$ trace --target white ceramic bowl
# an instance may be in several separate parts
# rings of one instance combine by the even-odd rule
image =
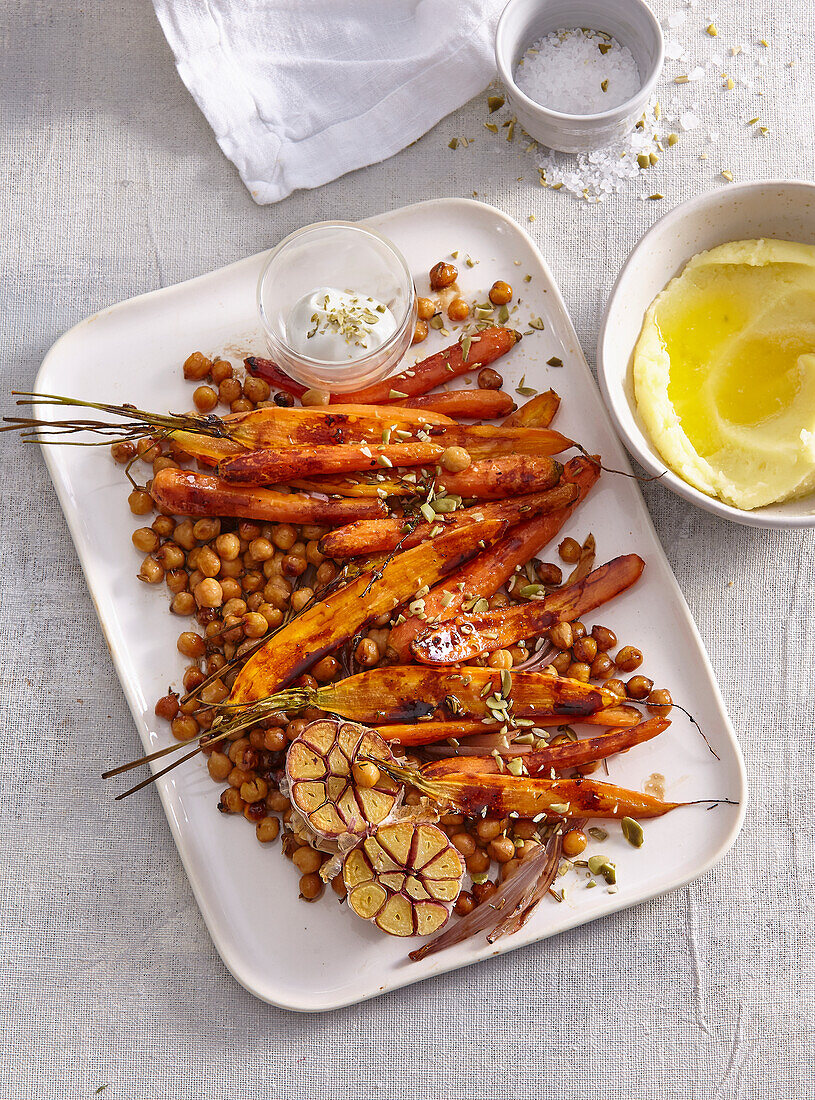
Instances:
[[[773,238],[815,244],[815,183],[779,180],[729,185],[687,201],[662,217],[641,239],[627,259],[609,297],[599,335],[597,354],[598,380],[609,412],[627,449],[650,474],[664,473],[665,464],[649,437],[637,410],[633,389],[632,360],[646,310],[655,297],[695,254],[726,242],[743,239]],[[748,526],[779,528],[815,526],[815,494],[751,511],[740,510],[703,493],[669,470],[659,481],[689,502],[717,515]]]
[[[509,0],[497,25],[495,49],[497,66],[512,110],[529,135],[550,148],[570,153],[585,152],[608,145],[623,138],[643,112],[660,74],[664,58],[664,44],[660,24],[644,0]],[[517,86],[514,76],[518,63],[528,48],[541,37],[559,29],[585,27],[611,35],[622,45],[630,49],[638,66],[642,83],[636,95],[613,109],[595,114],[569,114],[551,110],[529,98]]]

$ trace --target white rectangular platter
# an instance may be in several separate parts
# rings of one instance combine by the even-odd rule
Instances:
[[[491,946],[479,936],[417,964],[406,961],[414,942],[387,937],[344,910],[331,890],[311,906],[297,899],[297,870],[280,854],[279,845],[260,847],[248,823],[216,812],[218,792],[199,757],[156,783],[173,836],[213,942],[235,978],[259,998],[298,1011],[319,1011],[342,1006],[516,948],[674,889],[712,867],[733,844],[744,817],[746,790],[743,760],[700,639],[657,538],[635,481],[606,473],[563,531],[582,540],[591,530],[597,539],[598,564],[626,551],[643,556],[647,568],[638,586],[593,617],[645,652],[644,672],[692,711],[718,754],[718,761],[682,714],[674,710],[672,727],[658,738],[610,761],[610,780],[639,790],[654,772],[664,774],[666,798],[679,801],[727,797],[737,805],[692,805],[645,824],[645,846],[630,848],[613,823],[602,849],[617,863],[618,890],[590,889],[572,872],[558,882],[567,889],[562,904],[546,897],[522,931]],[[124,302],[81,322],[53,345],[38,375],[37,390],[164,411],[190,408],[190,385],[182,380],[180,365],[192,350],[222,355],[238,366],[245,354],[264,354],[255,315],[255,289],[264,253],[207,275]],[[564,400],[555,425],[616,469],[629,470],[553,279],[534,243],[511,219],[491,207],[470,200],[446,199],[420,203],[370,220],[406,254],[420,293],[427,293],[427,272],[436,261],[457,250],[477,262],[471,267],[459,262],[463,296],[482,299],[495,278],[510,281],[523,300],[513,323],[524,330],[526,319],[540,315],[546,328],[528,336],[498,366],[512,392],[522,378],[538,389],[554,387]],[[169,615],[166,591],[140,584],[130,536],[138,522],[128,509],[126,480],[103,448],[47,447],[44,452],[124,691],[146,751],[170,742],[168,727],[153,716],[154,701],[180,679],[185,662],[174,645],[186,622]],[[132,753],[130,740],[110,741],[100,771]],[[421,358],[448,342],[433,332],[414,357]],[[546,365],[551,357],[562,359],[563,367]],[[150,791],[134,795],[151,805]]]

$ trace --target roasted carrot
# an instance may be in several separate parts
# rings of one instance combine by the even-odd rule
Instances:
[[[670,726],[670,720],[655,718],[624,728],[611,730],[597,736],[557,745],[524,754],[522,758],[524,767],[529,775],[541,773],[550,769],[562,770],[597,761],[651,739]],[[421,771],[424,776],[435,779],[452,774],[491,774],[505,772],[506,768],[493,755],[479,756],[468,755],[445,758],[423,765]]]
[[[399,404],[401,400],[423,394],[460,375],[487,365],[502,356],[521,340],[521,334],[511,329],[490,326],[471,338],[466,338],[385,380],[345,396],[346,400],[376,404],[386,403]]]
[[[559,622],[576,620],[628,589],[638,580],[644,568],[644,562],[636,555],[626,555],[616,558],[590,573],[585,579],[549,594],[542,600],[531,600],[525,604],[474,614],[461,615],[420,635],[410,646],[414,657],[422,663],[441,664],[465,663],[480,655],[507,648],[522,639],[538,636]]]
[[[153,478],[150,491],[153,498],[160,507],[176,515],[191,516],[226,516],[268,522],[329,525],[345,523],[356,518],[370,518],[384,515],[386,510],[381,501],[369,499],[330,501],[299,493],[288,494],[267,489],[247,488],[229,484],[214,476],[171,467],[162,470]]]
[[[380,725],[376,727],[378,733],[384,740],[396,742],[408,746],[428,745],[453,739],[459,740],[493,734],[505,727],[501,722],[487,723],[483,721],[460,719],[444,721],[426,721],[414,723]],[[590,715],[581,716],[580,723],[617,728],[635,726],[642,716],[634,707],[620,705],[603,708]],[[535,715],[535,725],[541,727],[562,724],[564,720],[562,715]],[[526,754],[531,751],[528,746],[509,744],[508,754]]]
[[[346,395],[331,395],[331,404],[346,401],[365,404],[399,404],[400,400],[424,394],[438,386],[462,374],[489,364],[507,352],[521,340],[521,334],[511,329],[500,327],[490,327],[445,349],[383,381]],[[248,371],[266,379],[271,384],[300,398],[307,389],[290,378],[271,361],[250,356],[245,361]]]
[[[327,557],[344,558],[372,552],[388,551],[397,547],[408,548],[419,543],[449,527],[491,519],[502,519],[511,525],[533,515],[550,512],[566,506],[576,499],[580,492],[575,485],[562,484],[541,493],[524,495],[510,499],[458,509],[453,512],[440,514],[433,521],[419,523],[411,531],[404,518],[395,517],[373,521],[360,521],[327,533],[320,541],[320,552]]]
[[[288,375],[272,361],[261,357],[251,356],[244,359],[245,367],[250,374],[264,379],[273,387],[299,398],[306,392],[308,388],[295,380]]]
[[[443,445],[433,442],[405,442],[371,447],[366,444],[349,443],[330,446],[296,446],[250,451],[219,463],[218,474],[231,483],[250,485],[284,484],[293,479],[366,471],[380,471],[384,468],[418,466],[436,461],[444,451]]]
[[[558,410],[560,403],[560,398],[555,391],[551,389],[532,398],[504,420],[504,425],[508,427],[548,427],[551,423]]]
[[[500,458],[474,462],[471,466],[459,473],[444,472],[436,477],[435,484],[438,490],[446,493],[484,500],[499,500],[511,495],[524,494],[543,491],[557,484],[561,478],[563,467],[557,460],[549,457],[535,457],[524,455],[506,455]]]
[[[461,417],[476,420],[490,420],[507,416],[515,410],[516,405],[510,394],[500,390],[474,389],[436,392],[405,399],[400,407],[416,408],[445,414],[455,418]]]
[[[510,427],[491,425],[434,424],[424,428],[420,438],[429,437],[444,443],[445,447],[456,446],[464,448],[475,459],[497,458],[512,455],[545,456],[557,454],[574,446],[574,441],[553,429]]]
[[[514,574],[517,566],[522,566],[534,556],[557,534],[580,500],[584,499],[599,475],[599,465],[577,455],[564,466],[562,482],[578,485],[580,496],[573,504],[548,515],[537,516],[517,525],[488,553],[480,555],[462,570],[448,578],[445,584],[432,589],[425,599],[424,620],[412,615],[390,632],[389,643],[402,661],[410,660],[410,642],[424,630],[426,621],[442,622],[455,617],[466,600],[474,595],[488,597],[494,595]]]
[[[426,778],[419,770],[377,760],[377,766],[397,781],[412,785],[441,805],[451,806],[469,816],[485,813],[500,818],[512,814],[531,819],[540,814],[565,818],[647,818],[659,816],[684,804],[663,801],[646,794],[585,778],[567,779],[549,779],[501,774],[476,775],[452,773],[436,779]]]
[[[498,670],[476,667],[451,670],[409,665],[379,667],[315,689],[293,688],[272,694],[270,689],[263,698],[263,712],[301,709],[312,706],[348,719],[374,725],[398,722],[416,722],[435,714],[442,720],[472,717],[500,717],[503,698],[515,717],[535,717],[539,715],[559,715],[563,721],[581,721],[583,717],[619,703],[617,697],[605,689],[575,680],[532,672],[512,673],[509,697],[500,696],[504,679]],[[291,636],[284,627],[265,647],[286,669],[293,659],[284,647],[292,647]],[[261,698],[252,687],[251,699],[242,689],[241,680],[253,657],[239,675],[230,703],[242,703]],[[280,674],[269,670],[262,675],[263,688]],[[401,558],[439,544],[440,540],[404,553]],[[340,605],[343,611],[358,596],[350,594]],[[359,623],[362,612],[353,609],[354,624]],[[290,624],[302,623],[311,612],[306,612]],[[334,630],[343,630],[343,624],[334,623]],[[349,594],[354,582],[341,591]],[[354,625],[346,634],[351,635],[358,627]],[[456,533],[452,533],[443,539],[453,539]]]
[[[500,534],[504,525],[497,521],[479,525],[476,536],[471,528],[461,528],[397,555],[376,573],[365,573],[303,612],[284,626],[249,658],[238,674],[229,697],[229,705],[245,705],[266,697],[294,679],[322,657],[350,638],[363,626],[383,613],[392,611],[415,593],[418,584],[432,584],[446,572],[455,568]]]

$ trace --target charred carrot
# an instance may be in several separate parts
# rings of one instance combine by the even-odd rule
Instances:
[[[563,467],[557,460],[547,457],[534,457],[521,454],[504,456],[496,459],[475,462],[460,473],[442,472],[435,480],[437,490],[448,493],[483,500],[496,500],[512,495],[540,492],[557,484],[561,478]]]
[[[636,583],[644,568],[644,561],[636,555],[625,555],[616,558],[590,573],[586,578],[552,593],[541,600],[531,600],[525,604],[474,614],[462,615],[424,633],[412,643],[411,650],[416,659],[426,664],[442,664],[465,663],[480,655],[509,647],[521,639],[538,636],[559,622],[576,620],[615,597]]]
[[[483,721],[460,719],[444,721],[426,721],[414,723],[377,725],[377,732],[384,740],[396,742],[406,746],[428,745],[453,739],[458,740],[476,738],[495,733],[506,726],[500,722],[488,723]],[[620,705],[603,708],[590,715],[581,716],[580,722],[593,725],[618,728],[635,726],[642,716],[634,707]],[[535,725],[541,727],[563,724],[563,715],[535,715]],[[526,754],[531,751],[528,746],[509,744],[508,754]]]
[[[459,509],[453,512],[440,514],[430,521],[419,523],[411,531],[404,518],[392,517],[384,520],[360,521],[327,533],[320,542],[320,552],[329,558],[344,558],[372,552],[389,551],[397,547],[408,548],[450,527],[470,523],[479,523],[487,519],[501,519],[512,525],[532,515],[551,512],[566,506],[578,498],[579,492],[576,486],[563,484],[541,493],[525,495],[511,499]]]
[[[252,655],[239,672],[228,701],[230,705],[246,705],[268,696],[299,675],[321,658],[354,635],[360,628],[383,613],[392,611],[415,593],[418,584],[432,584],[446,572],[455,568],[500,534],[504,524],[494,521],[479,525],[475,541],[472,528],[461,528],[397,555],[377,572],[364,573],[290,621]]]
[[[357,518],[369,518],[385,515],[385,508],[381,501],[369,499],[330,501],[299,493],[288,494],[267,489],[247,488],[229,484],[214,476],[171,467],[161,470],[153,479],[150,491],[153,498],[160,507],[176,515],[191,516],[226,516],[268,522],[329,525],[342,524]]]
[[[230,704],[262,700],[262,713],[315,707],[351,720],[374,725],[417,721],[434,715],[443,720],[485,717],[498,720],[510,708],[513,716],[559,715],[563,720],[577,720],[620,702],[612,692],[580,681],[533,672],[513,673],[508,697],[501,694],[506,678],[497,670],[475,667],[452,670],[412,666],[384,666],[314,689],[296,687],[275,693],[267,685],[280,678],[280,672],[269,669],[267,659],[259,677],[252,668],[253,656],[238,676]],[[290,628],[284,628],[263,648],[286,670],[295,659],[286,650],[298,647]],[[361,611],[354,611],[353,601],[359,602],[354,582],[343,589],[347,599],[330,604],[329,612],[353,612],[354,625],[344,633],[350,637],[359,626]],[[291,628],[305,621],[304,631],[311,626],[310,611],[293,620]],[[242,679],[248,668],[253,679],[261,681],[246,691]],[[441,539],[404,553],[401,557],[438,546]],[[334,623],[334,630],[343,630],[344,624]],[[457,532],[443,537],[451,541]],[[321,622],[328,612],[322,611]]]
[[[467,337],[438,353],[380,382],[345,396],[346,400],[376,404],[387,403],[398,404],[406,398],[424,394],[462,374],[489,364],[505,354],[521,340],[521,334],[511,329],[500,327],[491,327],[483,330],[474,337]]]
[[[490,420],[508,416],[516,409],[516,404],[510,394],[500,390],[474,389],[436,392],[405,399],[400,407],[414,408],[437,412],[456,418],[460,417],[476,420]]]
[[[467,337],[448,348],[383,381],[350,394],[330,396],[331,404],[345,400],[366,404],[399,404],[401,400],[427,393],[436,387],[462,374],[489,364],[507,352],[521,340],[521,334],[511,329],[500,327],[490,327],[471,337]],[[245,362],[250,372],[264,378],[273,385],[300,398],[307,389],[287,376],[271,361],[250,356]]]
[[[508,427],[540,427],[545,428],[549,426],[557,413],[560,403],[560,398],[555,391],[551,389],[543,393],[536,395],[506,418],[503,424]]]
[[[306,478],[364,471],[379,471],[397,466],[410,467],[432,463],[440,457],[444,449],[443,445],[431,442],[406,442],[377,446],[353,443],[330,446],[296,446],[251,451],[231,458],[219,463],[218,474],[231,483],[250,485],[284,484],[295,478]]]
[[[394,628],[389,637],[389,645],[404,662],[410,659],[410,642],[424,630],[426,621],[446,621],[456,616],[466,600],[474,595],[489,597],[496,593],[514,574],[517,566],[522,566],[534,556],[557,534],[580,500],[584,499],[599,475],[599,466],[581,455],[565,464],[562,481],[577,486],[581,496],[572,504],[551,514],[534,517],[517,525],[488,553],[480,555],[461,571],[447,578],[445,584],[433,589],[425,598],[424,619],[412,616]]]
[[[549,746],[545,749],[523,754],[522,761],[527,773],[532,775],[553,769],[557,771],[579,766],[600,760],[654,738],[671,725],[670,720],[655,718],[621,729],[614,729],[600,735],[562,744]],[[477,775],[501,773],[506,771],[506,765],[500,764],[494,756],[469,756],[445,758],[423,765],[420,772],[428,778],[437,779],[450,774]]]
[[[451,806],[469,816],[486,813],[499,818],[511,814],[531,819],[540,814],[565,818],[585,817],[594,818],[647,818],[660,816],[684,803],[662,801],[649,795],[606,783],[584,778],[568,779],[547,779],[506,774],[473,775],[457,773],[435,779],[427,778],[417,769],[403,767],[376,759],[377,765],[395,780],[413,786],[441,805]]]

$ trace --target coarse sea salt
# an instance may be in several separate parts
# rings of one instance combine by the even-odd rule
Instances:
[[[569,114],[593,114],[617,107],[635,95],[641,85],[639,70],[631,52],[612,37],[589,30],[564,28],[551,33],[533,44],[524,55],[515,74],[516,84],[529,98],[549,109]]]

